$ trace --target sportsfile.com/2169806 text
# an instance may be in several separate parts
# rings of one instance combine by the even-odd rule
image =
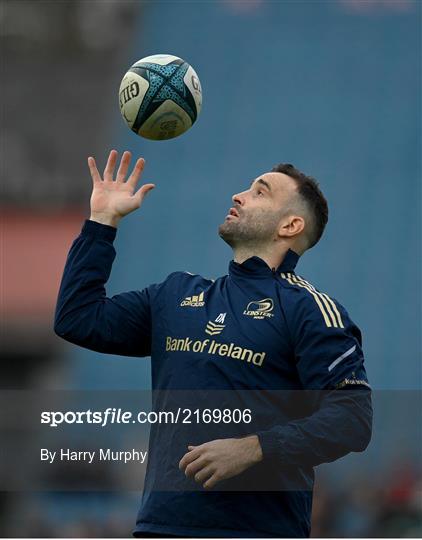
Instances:
[[[63,424],[95,424],[102,427],[113,424],[128,424],[132,423],[147,424],[154,424],[158,423],[169,424],[175,424],[179,423],[188,424],[217,424],[221,423],[228,424],[232,423],[237,424],[249,424],[252,420],[252,414],[251,409],[231,409],[227,408],[223,409],[214,408],[196,409],[182,408],[180,407],[173,411],[139,411],[135,413],[117,408],[109,408],[102,411],[93,411],[90,409],[83,411],[45,411],[41,412],[40,419],[41,424],[46,424],[50,427],[57,427]]]

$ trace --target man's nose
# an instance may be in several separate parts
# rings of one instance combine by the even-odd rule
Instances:
[[[244,202],[244,198],[243,193],[241,193],[233,195],[232,199],[233,203],[239,205],[239,206],[243,206]]]

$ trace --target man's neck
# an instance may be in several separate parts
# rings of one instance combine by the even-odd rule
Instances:
[[[240,264],[254,256],[261,258],[271,269],[275,268],[276,269],[280,266],[289,248],[288,247],[282,248],[273,246],[269,247],[261,247],[257,248],[255,247],[245,246],[236,248],[233,251],[233,255],[234,261]]]

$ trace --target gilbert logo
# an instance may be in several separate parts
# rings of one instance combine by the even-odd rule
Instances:
[[[270,318],[274,316],[272,312],[274,305],[272,298],[266,298],[258,301],[253,301],[249,303],[243,313],[244,315],[251,316],[255,319],[259,319]]]
[[[202,292],[198,295],[194,295],[190,297],[187,297],[181,302],[180,306],[185,307],[185,306],[198,307],[202,307],[205,305],[204,298],[204,292]]]

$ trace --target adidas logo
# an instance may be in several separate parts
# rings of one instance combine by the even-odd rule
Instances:
[[[217,324],[215,323],[219,322],[223,323],[225,319],[226,313],[220,313],[216,319],[215,320],[216,322],[209,321],[206,326],[205,332],[210,335],[217,335],[221,333],[225,327],[225,325],[223,324]]]
[[[198,307],[202,307],[205,305],[204,296],[204,292],[202,292],[198,295],[194,295],[190,297],[186,297],[181,303],[180,306],[185,307],[185,306]]]

